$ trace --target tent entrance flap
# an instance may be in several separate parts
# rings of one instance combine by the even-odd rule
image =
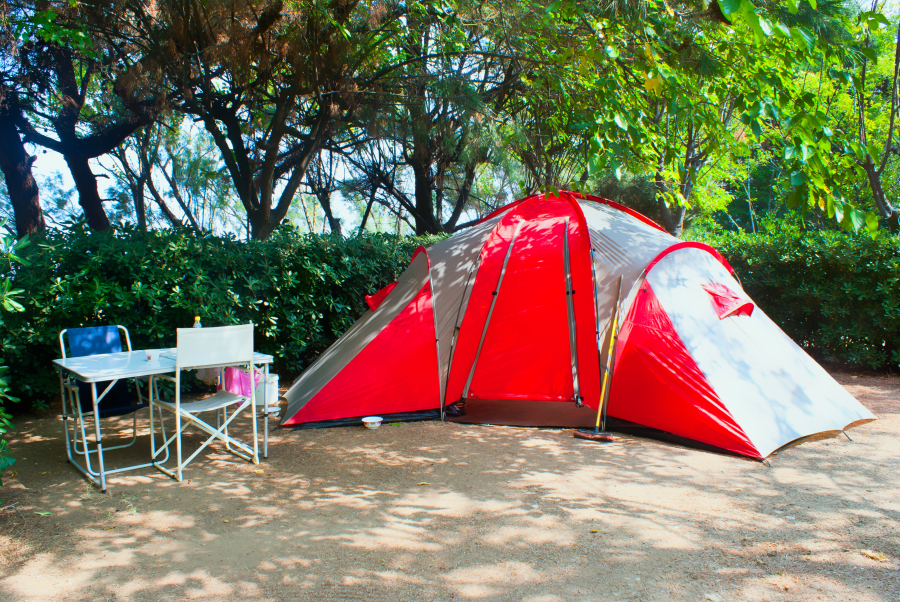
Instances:
[[[493,306],[488,327],[483,330],[475,368],[472,374],[464,399],[520,400],[525,399],[570,402],[574,400],[572,349],[566,291],[567,277],[563,249],[565,242],[565,219],[553,216],[523,221],[503,268],[502,289],[489,302]],[[485,286],[480,294],[486,299],[493,292]]]
[[[487,332],[496,304],[506,270],[519,230],[521,226],[521,222],[517,222],[516,226],[510,241],[500,273],[496,287],[492,294],[492,298],[489,310],[483,327],[481,336],[477,350],[463,391],[462,398],[465,399],[468,395]]]

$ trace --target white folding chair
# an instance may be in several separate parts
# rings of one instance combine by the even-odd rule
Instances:
[[[151,412],[151,448],[153,463],[159,470],[179,481],[183,480],[183,470],[200,452],[217,439],[224,442],[227,451],[255,464],[259,463],[257,424],[257,404],[255,387],[251,386],[251,393],[248,397],[222,390],[208,398],[193,402],[181,403],[181,371],[201,368],[237,366],[248,366],[252,375],[256,369],[253,363],[253,324],[242,325],[199,329],[191,328],[177,329],[177,349],[175,378],[160,374],[152,378],[150,388],[151,406],[158,406],[175,414],[175,430],[173,435],[167,439],[163,436],[163,444],[157,448]],[[252,446],[230,437],[227,426],[245,410],[249,410],[252,421]],[[181,434],[190,425],[210,436],[187,460],[183,460]],[[160,378],[175,382],[175,402],[160,400],[154,378]],[[173,471],[156,460],[174,441],[176,449],[176,466]],[[215,426],[201,419],[198,414],[216,410],[217,421]],[[229,414],[228,408],[236,405]]]

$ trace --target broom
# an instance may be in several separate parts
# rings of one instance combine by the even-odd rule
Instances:
[[[613,434],[605,431],[606,407],[611,382],[608,378],[612,368],[618,333],[619,302],[621,291],[622,279],[620,275],[615,305],[613,309],[610,342],[605,372],[603,377],[600,402],[594,431],[575,430],[573,434],[574,437],[599,442],[612,442],[616,439]],[[603,429],[601,431],[601,416]]]

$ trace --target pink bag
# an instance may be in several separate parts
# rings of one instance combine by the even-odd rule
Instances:
[[[228,366],[224,371],[224,388],[221,383],[218,388],[219,390],[223,389],[229,392],[249,398],[251,397],[251,393],[250,376],[242,370]],[[254,374],[255,378],[254,387],[260,382],[261,374],[257,369]],[[257,400],[257,403],[262,403],[263,400]]]

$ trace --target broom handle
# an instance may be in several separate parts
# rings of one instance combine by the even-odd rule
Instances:
[[[611,325],[610,345],[606,364],[606,368],[603,377],[600,402],[598,405],[598,410],[595,428],[595,432],[599,432],[601,421],[601,417],[606,404],[606,397],[609,373],[616,334],[618,318],[618,313],[619,299],[621,292],[622,276],[619,276],[618,287],[616,299],[614,306]]]
[[[619,322],[618,324],[619,310],[617,305],[615,320],[613,326],[613,332],[612,339],[608,356],[607,376],[614,370],[615,362],[615,356],[617,345]],[[605,432],[605,425],[609,399],[611,392],[611,375],[602,406],[602,419],[601,426]]]

